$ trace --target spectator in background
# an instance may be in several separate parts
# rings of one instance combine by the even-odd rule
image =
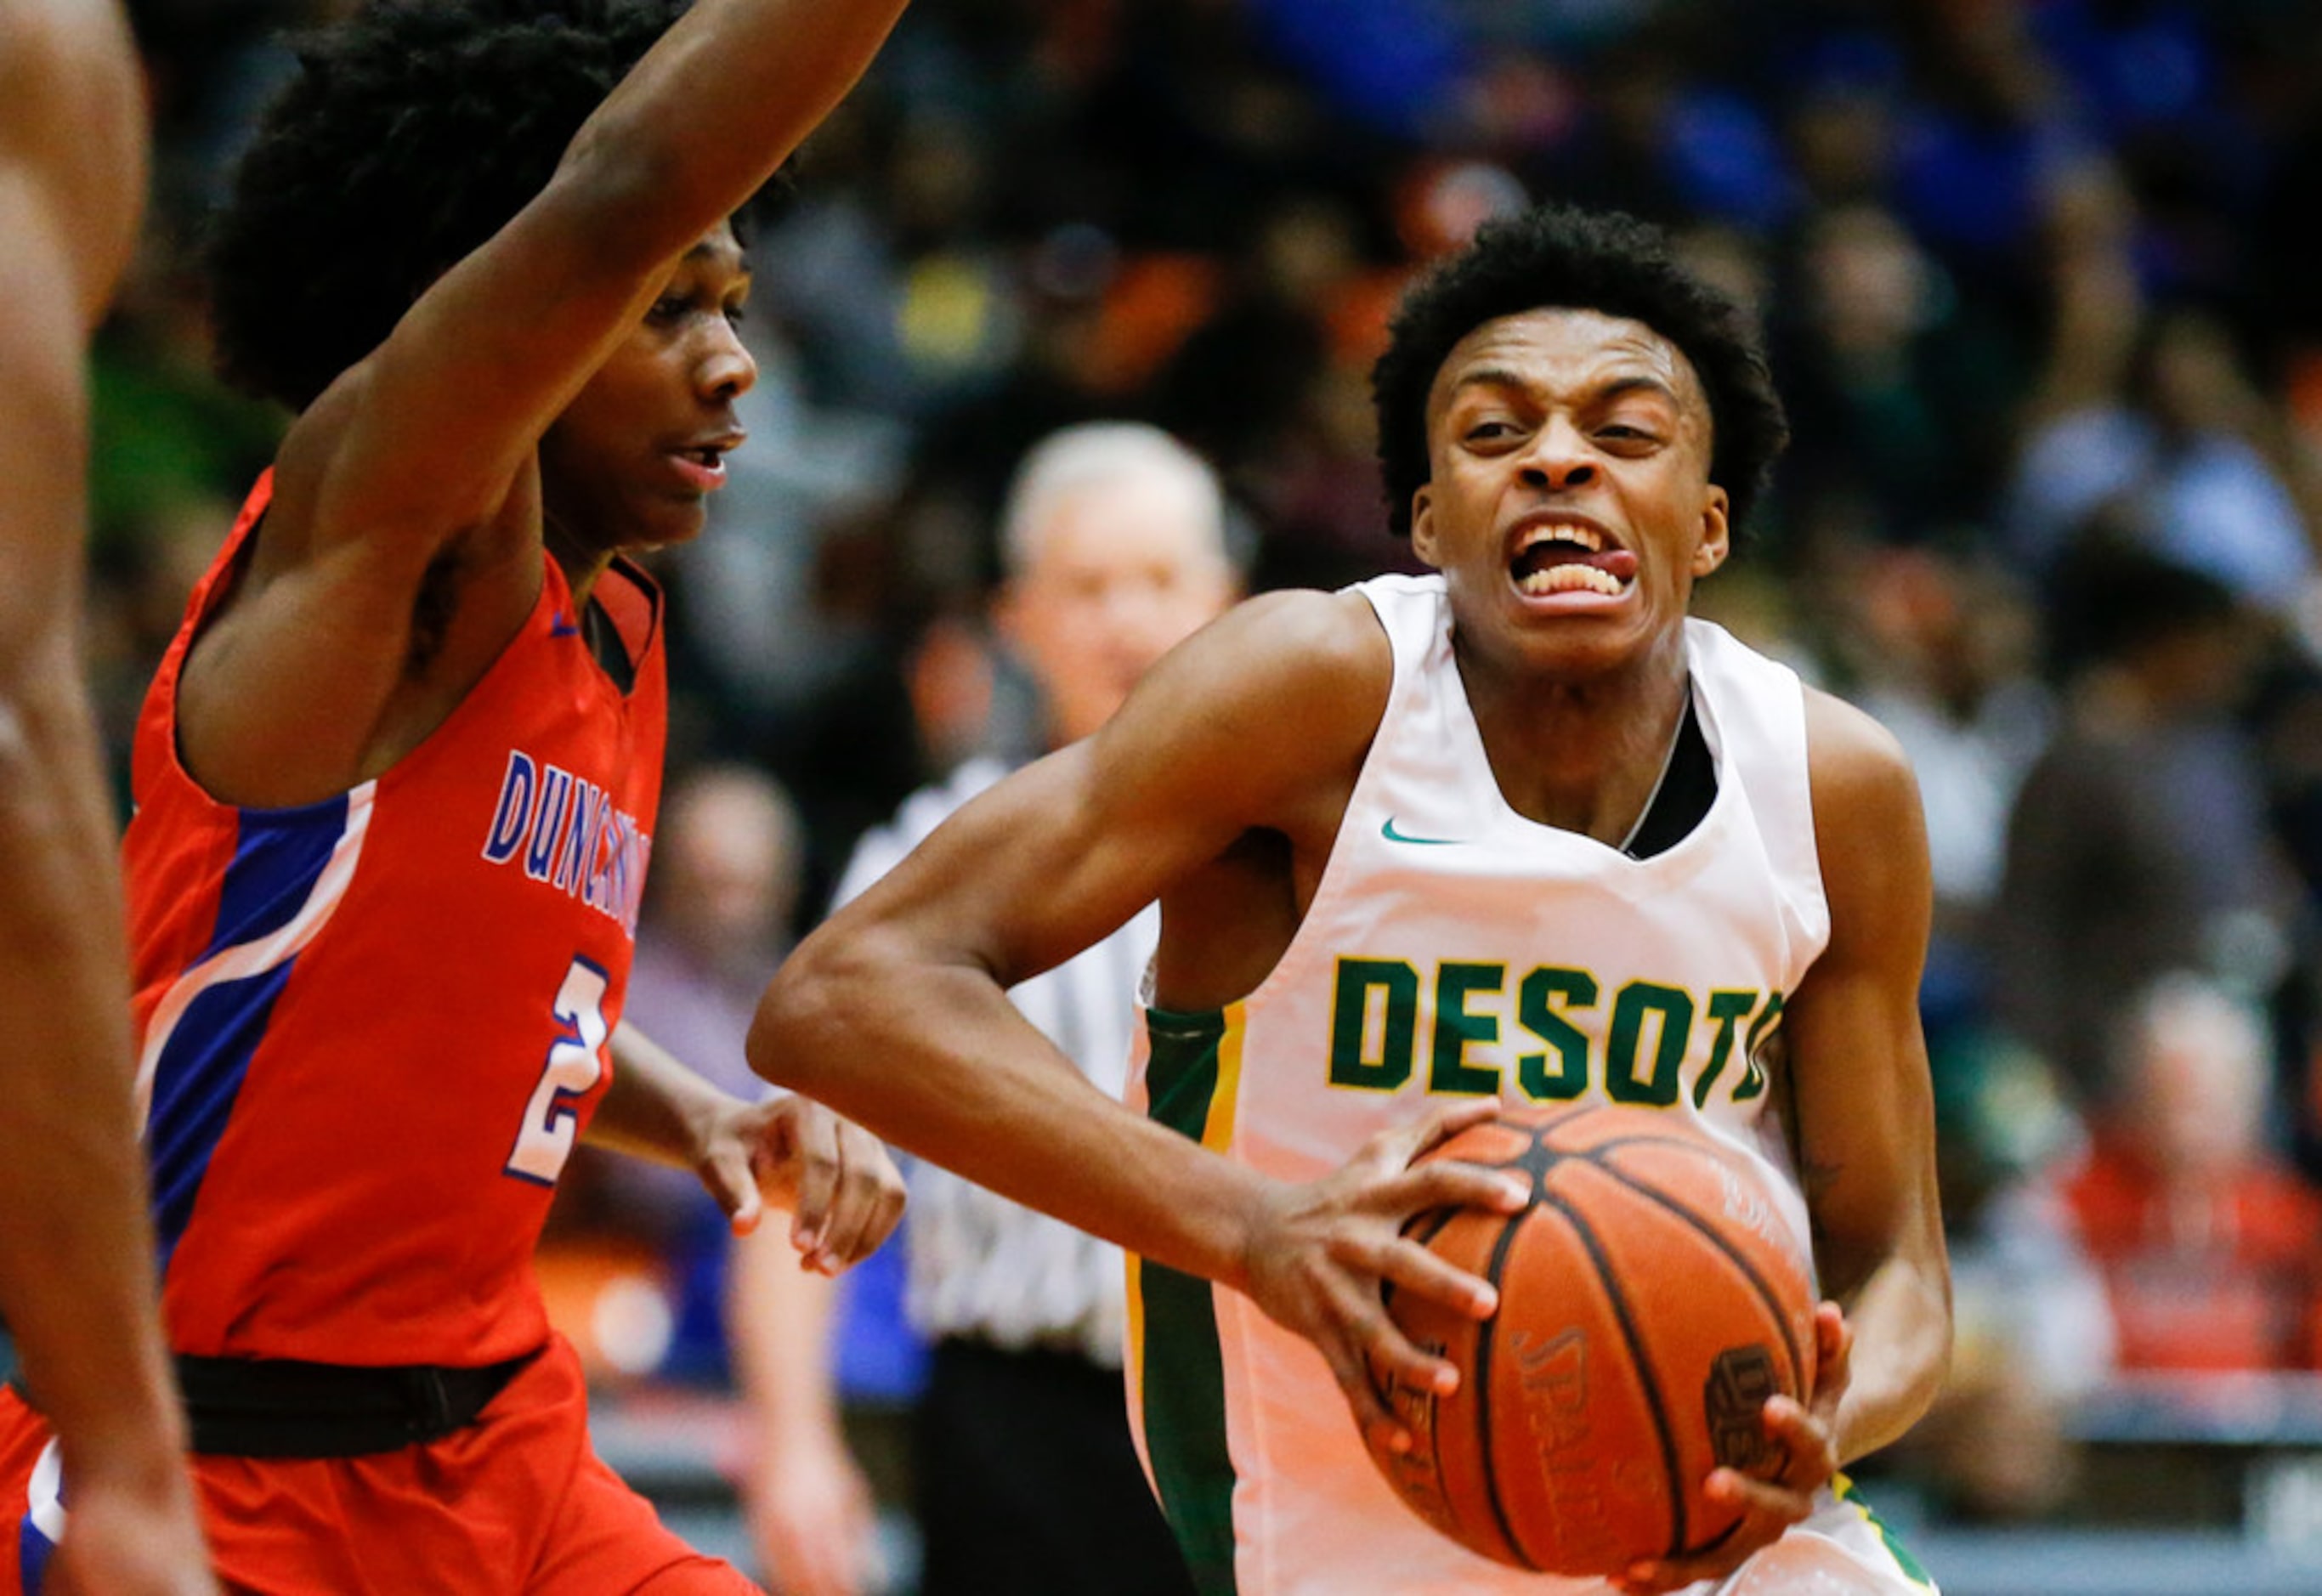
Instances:
[[[1988,1007],[1981,950],[1990,905],[2000,883],[2008,816],[2022,781],[2047,742],[2053,716],[2053,698],[2037,674],[2040,632],[2029,593],[1998,564],[1924,547],[1870,552],[1847,572],[1856,600],[1838,640],[1854,681],[1848,696],[1876,716],[1901,743],[1917,778],[1926,815],[1935,902],[1932,942],[1922,1006],[1933,1045],[1953,1022],[1976,1023]]]
[[[1785,493],[1800,505],[1842,505],[1837,518],[1887,540],[1923,541],[1977,515],[2004,458],[1992,433],[2016,376],[1996,342],[1965,313],[1953,282],[1890,210],[1859,201],[1817,212],[1804,226],[1795,264],[1798,291],[1787,301],[1796,308],[1784,330],[1786,387],[1793,394],[1797,441],[1786,472]]]
[[[908,1235],[910,1318],[936,1345],[915,1458],[926,1596],[1084,1592],[1091,1596],[1191,1591],[1181,1557],[1147,1488],[1129,1443],[1122,1391],[1123,1264],[1117,1248],[925,1163],[911,1171],[913,1227]],[[1002,515],[1006,584],[993,609],[999,630],[1041,693],[1047,744],[1060,748],[1097,730],[1159,655],[1223,610],[1238,592],[1219,487],[1208,466],[1166,433],[1134,424],[1072,426],[1040,442],[1020,465]],[[829,1388],[801,1389],[800,1371],[829,1365],[806,1350],[827,1318],[828,1282],[802,1274],[754,1238],[739,1244],[733,1320],[740,1366],[752,1382],[764,1434],[786,1446],[807,1412],[830,1410]],[[1117,934],[1010,993],[1015,1004],[1105,1090],[1118,1096],[1126,1085],[1136,988],[1157,939],[1157,910],[1150,907]],[[862,1589],[860,1484],[776,1463],[770,1445],[751,1489],[754,1523],[776,1589],[795,1596]],[[864,838],[838,890],[840,902],[864,892],[936,826],[1008,772],[1001,760],[981,757],[907,801],[892,825]]]
[[[2123,1369],[2203,1371],[2322,1367],[2322,1191],[2297,1173],[2266,1134],[2274,1098],[2267,1031],[2256,1012],[2204,978],[2171,971],[2140,988],[2115,1036],[2123,1090],[2114,1111],[2103,1118],[2089,1158],[2062,1181],[2063,1196],[2082,1242],[2102,1272]]]
[[[2138,991],[2169,970],[2200,970],[2245,992],[2267,991],[2278,979],[2295,889],[2272,843],[2253,747],[2232,715],[2247,692],[2258,655],[2255,625],[2224,582],[2208,571],[2178,564],[2130,538],[2096,528],[2053,578],[2056,648],[2071,671],[2062,725],[2025,779],[2010,816],[2005,863],[1988,945],[1998,1018],[2055,1063],[2081,1107],[2108,1112],[2119,1100],[2105,1042],[2124,993]]]
[[[2313,575],[2322,488],[2316,463],[2295,442],[2283,410],[2254,388],[2222,323],[2199,308],[2148,305],[2133,251],[2135,211],[2116,171],[2103,162],[2084,162],[2053,187],[2046,225],[2053,316],[2044,365],[2025,416],[2025,436],[2004,497],[2004,526],[2013,552],[2036,568],[2052,568],[2089,524],[2101,518],[2162,555],[2208,572],[2246,601],[2286,615],[2296,607]]]
[[[699,1065],[705,1077],[731,1092],[755,1095],[740,1045],[763,983],[788,949],[800,887],[800,824],[788,795],[774,779],[747,766],[715,763],[688,771],[672,783],[655,844],[654,872],[631,978],[629,1009],[648,1030]]]

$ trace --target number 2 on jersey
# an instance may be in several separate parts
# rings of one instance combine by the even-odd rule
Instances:
[[[602,1048],[608,1035],[602,1007],[609,979],[606,971],[585,958],[575,957],[556,996],[551,1011],[560,1035],[550,1048],[539,1081],[531,1095],[513,1151],[504,1168],[506,1173],[544,1184],[554,1185],[577,1138],[578,1114],[566,1099],[585,1094],[596,1085],[603,1071]]]

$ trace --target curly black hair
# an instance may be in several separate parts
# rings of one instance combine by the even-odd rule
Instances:
[[[1407,291],[1392,322],[1389,343],[1372,373],[1378,452],[1392,533],[1409,536],[1412,497],[1431,477],[1425,417],[1430,391],[1443,362],[1461,339],[1488,321],[1549,306],[1585,309],[1642,323],[1677,346],[1691,363],[1705,391],[1714,426],[1710,479],[1727,489],[1730,525],[1740,531],[1788,438],[1787,424],[1759,339],[1738,306],[1680,266],[1663,231],[1628,214],[1549,204],[1487,223],[1470,244]]]
[[[267,110],[206,242],[218,370],[234,386],[303,410],[337,377],[379,346],[428,284],[492,236],[545,186],[580,124],[682,10],[682,0],[375,0],[350,20],[299,41],[299,70]]]

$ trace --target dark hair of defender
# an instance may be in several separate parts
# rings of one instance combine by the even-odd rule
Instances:
[[[371,353],[435,278],[489,239],[547,185],[569,143],[590,114],[683,9],[681,0],[375,0],[350,19],[299,41],[300,70],[268,107],[206,242],[218,368],[233,386],[303,411],[343,372]],[[760,212],[789,187],[781,176],[752,207]]]

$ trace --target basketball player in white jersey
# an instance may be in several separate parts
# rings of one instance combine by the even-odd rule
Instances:
[[[1660,234],[1628,219],[1550,207],[1494,224],[1405,298],[1375,379],[1391,520],[1438,574],[1251,601],[1165,658],[1102,732],[992,789],[800,949],[760,1005],[752,1063],[920,1154],[1119,1243],[1133,1254],[1130,1399],[1158,1494],[1204,1591],[1254,1596],[1630,1591],[1895,1596],[1932,1587],[1847,1493],[1839,1465],[1897,1438],[1928,1405],[1949,1353],[1949,1281],[1933,1172],[1930,1092],[1915,1003],[1932,894],[1915,781],[1894,742],[1865,717],[1687,614],[1693,584],[1720,567],[1786,433],[1762,358],[1733,307],[1675,265]],[[1501,1099],[1649,1104],[1764,1162],[1819,1270],[1822,1374],[1808,1403],[1770,1398],[1761,1417],[1778,1473],[1714,1472],[1708,1494],[1743,1510],[1733,1536],[1590,1581],[1527,1573],[1473,1557],[1403,1508],[1367,1457],[1345,1409],[1382,1445],[1409,1446],[1368,1369],[1445,1390],[1454,1373],[1403,1338],[1380,1308],[1383,1281],[1487,1317],[1494,1293],[1397,1235],[1408,1215],[1452,1201],[1513,1209],[1522,1193],[1485,1170],[1409,1161]],[[1163,918],[1131,1108],[1104,1099],[1008,1006],[1004,990],[1097,940],[1157,897]]]

